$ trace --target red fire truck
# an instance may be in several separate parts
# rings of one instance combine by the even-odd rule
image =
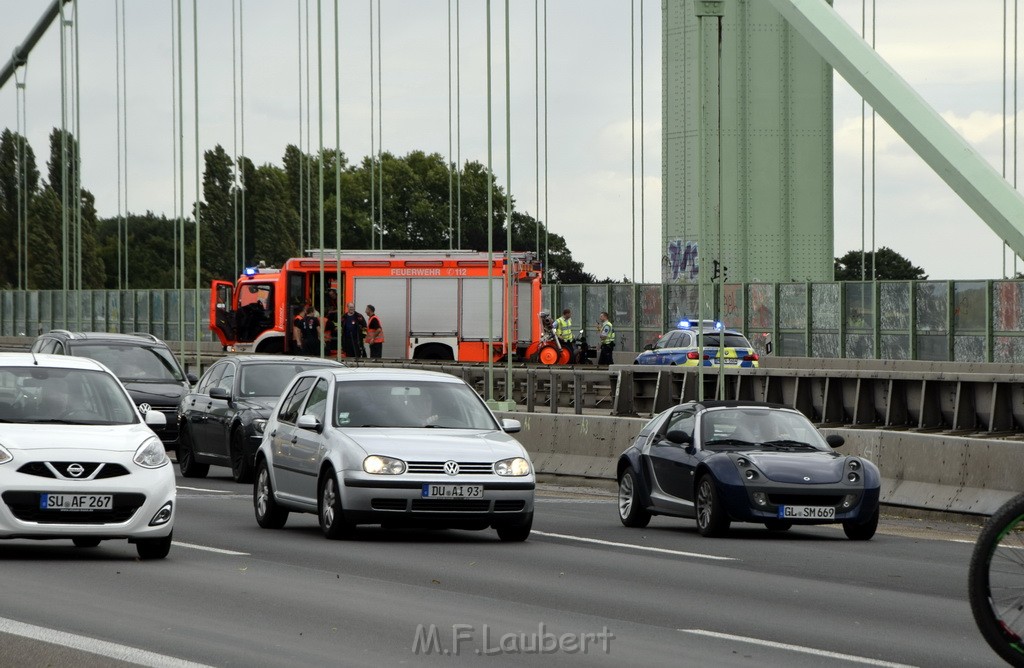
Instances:
[[[474,251],[402,251],[328,250],[307,252],[307,257],[288,259],[281,268],[249,267],[237,282],[213,281],[209,314],[210,326],[226,349],[242,352],[272,353],[297,351],[291,334],[292,320],[308,298],[323,316],[329,305],[320,303],[321,295],[337,289],[342,313],[351,301],[361,313],[367,304],[374,305],[384,327],[383,357],[392,358],[481,361],[504,359],[510,348],[504,337],[508,312],[508,299],[512,299],[511,352],[521,357],[540,336],[536,313],[541,307],[541,266],[532,253],[494,254],[489,262],[487,253]]]

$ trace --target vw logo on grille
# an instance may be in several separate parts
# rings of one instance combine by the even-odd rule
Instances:
[[[458,475],[460,468],[458,463],[450,460],[444,463],[444,469],[445,473],[451,476]]]
[[[139,411],[144,417],[151,409],[150,404],[146,403],[142,403],[137,406]]]
[[[812,478],[808,476],[804,476],[803,479],[805,481],[810,481],[811,479]]]
[[[76,478],[80,476],[84,473],[85,469],[81,464],[77,463],[73,463],[68,466],[66,470],[69,475]]]

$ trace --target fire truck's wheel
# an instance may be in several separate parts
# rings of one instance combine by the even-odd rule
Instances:
[[[558,360],[558,364],[562,365],[566,365],[570,363],[571,353],[567,348],[563,348],[559,351]]]
[[[547,346],[540,349],[538,356],[541,363],[545,365],[553,365],[558,363],[559,355],[559,350],[551,346]]]

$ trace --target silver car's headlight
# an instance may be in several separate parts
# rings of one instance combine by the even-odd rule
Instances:
[[[14,458],[9,451],[0,444],[0,464],[3,464],[12,460]]]
[[[494,472],[500,476],[527,476],[530,472],[530,465],[528,461],[521,457],[516,457],[499,461],[494,464]]]
[[[169,463],[164,446],[160,439],[154,436],[146,440],[137,450],[134,456],[133,461],[140,466],[147,468],[158,468]]]
[[[367,457],[363,461],[363,469],[366,473],[384,475],[399,475],[405,473],[407,468],[405,462],[399,459],[384,456],[372,455]]]
[[[254,430],[257,435],[263,435],[267,421],[266,419],[254,419],[253,424]]]

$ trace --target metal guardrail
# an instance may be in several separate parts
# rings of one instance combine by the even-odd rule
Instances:
[[[828,360],[813,358],[769,358],[761,368],[745,369],[705,370],[705,398],[719,396],[719,377],[723,398],[774,402],[795,407],[820,426],[885,429],[1024,439],[1024,365],[1004,364]],[[506,382],[507,366],[494,366],[492,399],[515,402],[518,411],[626,416],[648,416],[699,396],[698,375],[695,368],[626,365],[554,367],[515,365],[511,371],[511,383]],[[461,377],[483,396],[488,397],[488,365],[406,360],[372,360],[363,358],[345,360],[347,365],[431,369]],[[226,355],[213,344],[201,344],[200,368],[195,370],[195,356],[184,359],[187,369],[200,375],[205,367]],[[0,351],[27,350],[33,339],[29,337],[0,337]]]

